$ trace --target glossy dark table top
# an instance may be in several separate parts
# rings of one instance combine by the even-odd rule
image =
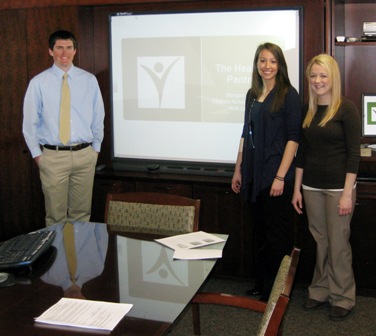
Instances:
[[[34,318],[40,315],[59,300],[63,295],[63,289],[58,285],[48,284],[43,280],[47,275],[22,283],[17,283],[13,286],[0,288],[0,326],[1,334],[9,336],[54,335],[96,335],[100,334],[121,335],[162,335],[166,334],[176,319],[185,308],[207,277],[215,264],[216,260],[172,260],[173,251],[157,242],[140,240],[123,237],[116,234],[108,234],[108,245],[103,272],[98,276],[82,284],[82,294],[89,300],[130,303],[134,304],[131,311],[125,316],[111,333],[85,329],[56,327],[38,324],[34,324]],[[211,247],[218,249],[223,248],[224,242]],[[63,275],[67,272],[63,270],[58,273]],[[93,223],[93,225],[105,225],[103,224]]]

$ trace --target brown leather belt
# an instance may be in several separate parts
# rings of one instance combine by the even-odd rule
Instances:
[[[57,146],[45,144],[45,145],[42,146],[47,149],[52,150],[73,151],[77,151],[88,147],[92,144],[90,143],[81,143],[83,144],[79,144],[70,146]]]

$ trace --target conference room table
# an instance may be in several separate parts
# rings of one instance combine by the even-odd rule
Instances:
[[[131,309],[112,331],[104,331],[93,329],[57,326],[35,322],[35,318],[39,316],[63,297],[63,289],[58,283],[54,284],[57,278],[69,276],[67,266],[63,270],[61,261],[64,259],[57,240],[57,256],[49,270],[41,276],[19,277],[14,285],[0,288],[0,335],[9,336],[94,335],[103,334],[117,336],[138,335],[149,336],[166,335],[172,328],[195,294],[202,286],[215,265],[218,259],[178,260],[173,258],[174,250],[153,240],[145,240],[130,238],[119,232],[109,232],[103,223],[89,223],[105,232],[103,237],[85,247],[82,259],[77,260],[77,264],[85,267],[77,267],[77,272],[85,272],[89,270],[91,274],[82,286],[82,293],[87,300],[134,304]],[[217,235],[225,241],[204,248],[223,250],[228,235]],[[83,243],[87,243],[88,239],[83,237]],[[99,237],[97,231],[94,236]]]

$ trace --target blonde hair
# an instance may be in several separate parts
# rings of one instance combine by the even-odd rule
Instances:
[[[327,54],[319,54],[311,59],[307,67],[306,71],[306,75],[308,82],[310,79],[311,71],[314,64],[318,65],[324,68],[328,75],[329,80],[332,88],[332,98],[329,104],[325,114],[322,120],[320,121],[319,126],[324,127],[328,121],[329,121],[334,117],[338,110],[340,106],[341,102],[341,82],[340,73],[337,61],[331,56]],[[308,111],[303,123],[303,128],[309,127],[317,110],[318,104],[318,99],[317,95],[309,84],[309,92]]]

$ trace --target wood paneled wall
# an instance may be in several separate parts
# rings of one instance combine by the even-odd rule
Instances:
[[[56,29],[67,29],[75,32],[79,30],[78,11],[76,7],[55,7],[49,8],[10,10],[0,10],[0,30],[3,47],[0,52],[0,118],[1,122],[0,143],[0,153],[1,157],[0,166],[0,241],[7,239],[15,235],[31,231],[45,226],[44,221],[44,201],[39,178],[39,171],[27,148],[22,134],[23,100],[28,83],[31,78],[52,64],[52,59],[48,52],[48,36]]]
[[[24,222],[23,210],[29,213],[29,209],[24,209],[24,205],[32,193],[30,165],[30,158],[25,155],[20,121],[22,112],[22,99],[27,82],[27,55],[26,32],[25,25],[27,12],[23,10],[15,12],[9,11],[0,11],[0,34],[3,46],[0,55],[0,164],[0,213],[0,242],[2,237],[11,235],[14,231],[12,226],[17,222]]]
[[[22,113],[23,99],[29,80],[35,75],[51,65],[52,61],[48,53],[48,35],[59,28],[73,31],[79,39],[79,48],[75,64],[93,73],[97,76],[105,102],[106,111],[105,128],[105,138],[99,158],[100,162],[110,165],[111,133],[109,66],[109,47],[108,14],[114,11],[164,11],[168,10],[217,9],[223,8],[236,9],[259,8],[261,3],[257,0],[209,1],[197,0],[193,1],[150,0],[146,3],[139,0],[114,0],[110,1],[100,0],[6,0],[0,2],[0,31],[2,42],[0,53],[0,158],[0,241],[21,233],[27,232],[44,226],[44,207],[37,166],[31,158],[22,136]],[[311,57],[324,50],[324,0],[263,0],[262,8],[303,6],[303,67]],[[304,97],[306,94],[306,85],[304,85]]]

